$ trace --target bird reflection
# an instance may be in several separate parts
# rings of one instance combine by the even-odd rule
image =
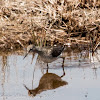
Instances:
[[[31,96],[37,96],[35,95],[39,94],[44,91],[58,88],[58,87],[63,86],[69,84],[67,82],[62,80],[61,77],[53,73],[47,73],[43,75],[40,80],[39,83],[38,87],[32,90],[28,89],[24,84],[25,87],[28,91],[28,95]]]

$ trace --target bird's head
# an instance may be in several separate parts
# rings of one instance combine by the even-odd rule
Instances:
[[[28,91],[28,95],[33,97],[36,96],[37,92],[36,89],[31,90],[27,87],[26,87],[25,83],[24,86]]]
[[[38,91],[33,90],[29,90],[28,93],[28,95],[33,97],[36,96],[37,92]]]
[[[35,47],[34,45],[30,45],[26,48],[26,52],[24,58],[31,52],[34,52],[36,48]]]

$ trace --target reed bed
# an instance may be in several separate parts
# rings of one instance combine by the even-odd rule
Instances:
[[[13,50],[21,48],[24,48],[29,42],[30,41],[36,45],[44,46],[49,45],[53,45],[58,43],[61,44],[67,43],[74,44],[90,44],[93,52],[94,51],[96,50],[100,44],[100,1],[98,0],[49,0],[1,0],[0,3],[0,49],[3,50]]]

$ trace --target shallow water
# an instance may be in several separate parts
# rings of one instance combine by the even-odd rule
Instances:
[[[94,54],[96,55],[93,57],[91,57],[91,54],[86,54],[86,52],[76,53],[71,52],[70,54],[68,53],[64,53],[65,57],[66,55],[65,64],[65,72],[66,74],[63,78],[62,76],[62,80],[66,81],[68,84],[65,85],[55,89],[44,91],[34,97],[30,97],[28,94],[28,90],[23,86],[26,85],[29,89],[33,89],[35,88],[39,85],[39,81],[42,76],[46,73],[46,64],[45,64],[38,60],[36,62],[37,55],[35,55],[33,61],[32,60],[32,55],[28,55],[23,61],[23,55],[12,54],[10,55],[0,56],[0,100],[34,100],[40,100],[38,99],[45,100],[62,100],[60,99],[67,100],[100,100],[100,61],[99,63],[100,55],[100,50],[98,50],[98,54]],[[62,63],[62,59],[61,58],[48,65],[50,66],[49,73],[53,73],[60,77],[63,73],[63,71],[61,67]]]

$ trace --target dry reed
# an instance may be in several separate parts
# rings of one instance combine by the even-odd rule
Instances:
[[[7,1],[1,0],[3,1],[0,1],[0,27],[0,49],[4,49],[11,50],[19,48],[22,48],[31,40],[34,44],[43,46],[48,45],[52,45],[55,43],[60,43],[62,44],[67,42],[70,43],[85,43],[89,44],[88,43],[92,44],[92,48],[94,52],[100,44],[100,1],[98,0],[50,0],[22,0],[24,1],[18,0],[5,0]]]

